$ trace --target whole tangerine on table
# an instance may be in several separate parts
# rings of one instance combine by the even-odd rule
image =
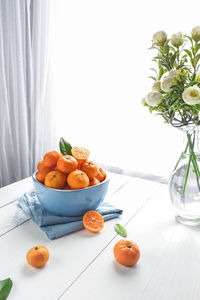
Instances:
[[[29,264],[34,267],[38,267],[36,268],[42,267],[46,264],[49,259],[49,253],[48,249],[44,246],[40,245],[38,245],[33,247],[27,252],[26,257],[26,259]]]
[[[121,264],[125,266],[131,266],[135,265],[138,261],[140,257],[140,251],[138,245],[132,241],[122,239],[115,244],[113,251],[115,259]]]
[[[45,177],[45,181],[44,182],[45,186],[50,187],[48,188],[61,189],[66,185],[66,175],[59,171],[54,170],[54,171],[49,172]]]
[[[57,162],[57,166],[56,168],[62,172],[68,174],[71,172],[76,170],[78,166],[78,162],[77,161],[73,156],[69,155],[63,155],[65,156],[61,156],[58,160]]]
[[[88,187],[90,184],[89,178],[88,178],[87,174],[80,170],[75,170],[68,175],[67,180],[68,185],[73,189],[80,189]]]
[[[80,167],[81,170],[86,173],[89,178],[90,179],[91,179],[97,176],[99,171],[99,167],[94,162],[90,161],[86,161],[82,163]]]
[[[61,154],[56,151],[49,151],[51,152],[47,152],[44,157],[43,162],[44,162],[44,166],[53,168],[56,167],[58,159],[62,156]]]
[[[102,215],[98,212],[94,210],[92,210],[87,212],[86,212],[83,217],[83,222],[84,228],[91,232],[96,233],[100,231],[104,226],[104,220]]]

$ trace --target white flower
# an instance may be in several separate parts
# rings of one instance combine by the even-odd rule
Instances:
[[[168,76],[166,78],[165,76],[161,83],[161,89],[165,92],[167,93],[168,91],[169,93],[172,85],[173,85],[174,77]]]
[[[191,32],[192,39],[196,42],[200,41],[200,26],[197,26],[193,28]]]
[[[155,91],[160,92],[161,88],[161,82],[159,81],[155,81],[152,86],[152,91]]]
[[[153,37],[153,41],[156,45],[161,46],[163,46],[167,39],[167,34],[163,31],[159,31],[155,33],[154,33]]]
[[[184,102],[190,105],[199,104],[200,104],[200,88],[196,85],[189,87],[185,89],[182,95]]]
[[[183,44],[184,40],[183,34],[180,32],[177,33],[172,35],[171,38],[171,44],[175,47],[177,48]]]
[[[144,97],[141,101],[142,104],[145,105],[147,104],[145,99]]]
[[[173,78],[178,75],[179,71],[180,70],[170,70],[167,75],[167,77],[173,77]]]
[[[162,102],[162,94],[158,92],[153,92],[155,91],[148,93],[146,97],[145,98],[147,104],[153,107],[156,106]]]
[[[175,82],[176,77],[179,73],[179,70],[170,70],[163,79],[161,83],[161,89],[165,92],[170,92],[171,87]]]

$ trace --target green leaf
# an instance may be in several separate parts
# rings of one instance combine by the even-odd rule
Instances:
[[[8,295],[9,295],[13,284],[11,279],[9,278],[6,279],[2,281],[0,281],[0,300],[4,300],[7,299]]]
[[[121,225],[120,224],[116,224],[114,228],[114,229],[117,233],[118,234],[121,236],[126,238],[127,236],[127,232],[125,228]]]
[[[157,77],[158,77],[158,74],[156,69],[154,68],[150,68],[150,70],[154,71]]]
[[[186,49],[184,49],[184,50],[188,55],[192,60],[192,54],[190,50]]]
[[[176,52],[171,56],[170,63],[172,68],[173,68],[176,57],[178,53]]]
[[[164,58],[160,56],[156,56],[152,59],[156,61],[159,60],[163,62],[166,62],[165,58]]]
[[[153,81],[157,81],[157,79],[155,77],[151,76],[149,76],[149,78],[155,80]]]
[[[72,147],[68,142],[63,139],[65,138],[60,138],[59,146],[60,150],[60,152],[64,155],[71,155],[71,151]]]
[[[191,37],[187,35],[183,35],[186,37],[190,40],[190,41],[193,46],[193,41]]]
[[[195,66],[196,66],[200,58],[200,54],[197,54],[194,60],[194,62]]]

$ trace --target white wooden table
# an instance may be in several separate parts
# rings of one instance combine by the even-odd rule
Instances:
[[[84,230],[74,233],[53,241],[48,240],[46,236],[17,206],[17,199],[25,192],[32,188],[32,182],[29,178],[0,189],[0,280],[10,277],[13,281],[13,287],[8,300],[54,300],[63,299],[77,300],[81,299],[98,300],[106,299],[147,300],[200,300],[200,244],[199,229],[191,228],[178,224],[175,220],[168,194],[167,186],[149,181],[115,174],[111,174],[111,180],[107,200],[124,210],[122,217],[106,222],[103,230],[97,234],[93,234]],[[126,227],[128,234],[127,238],[133,240],[139,245],[141,252],[141,258],[136,266],[129,268],[120,265],[113,259],[113,246],[121,237],[114,232],[114,223],[121,223]],[[35,269],[27,264],[25,258],[27,250],[38,244],[44,244],[50,251],[50,260],[43,269]]]

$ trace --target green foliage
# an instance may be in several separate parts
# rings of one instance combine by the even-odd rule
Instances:
[[[0,300],[6,300],[8,296],[9,295],[13,284],[11,279],[9,278],[6,279],[1,281],[0,282]]]
[[[157,64],[157,68],[150,68],[154,76],[148,76],[152,79],[158,81],[162,81],[163,79],[170,70],[178,70],[177,76],[173,76],[174,80],[169,92],[160,91],[163,97],[162,102],[156,106],[144,105],[148,107],[150,112],[157,112],[157,114],[162,116],[165,122],[170,124],[175,127],[180,127],[193,124],[198,125],[200,124],[199,118],[200,104],[190,105],[186,104],[183,100],[182,95],[185,89],[196,84],[200,87],[200,77],[198,74],[200,59],[200,43],[195,42],[191,37],[185,35],[184,37],[185,41],[181,47],[176,48],[171,45],[170,39],[167,40],[163,46],[159,46],[152,43],[151,49],[156,50],[156,56],[151,60]]]
[[[127,232],[125,228],[121,225],[120,224],[116,224],[114,228],[114,229],[117,233],[118,234],[121,236],[126,238],[127,236]]]
[[[63,140],[65,139],[61,137],[60,140],[59,144],[60,152],[64,155],[71,155],[71,151],[72,147],[66,140]]]

